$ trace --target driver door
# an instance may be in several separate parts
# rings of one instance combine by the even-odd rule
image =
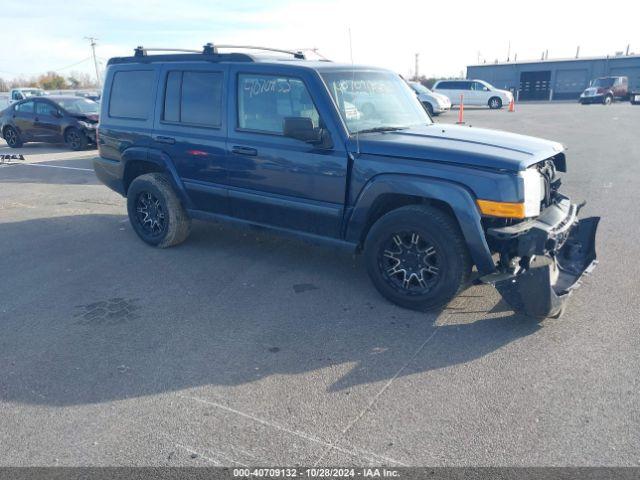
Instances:
[[[345,147],[334,140],[330,147],[311,144],[284,135],[284,118],[289,117],[304,117],[310,119],[316,129],[326,126],[308,87],[308,80],[297,76],[238,67],[231,70],[231,91],[229,109],[231,113],[227,147],[227,181],[229,185],[229,200],[233,216],[254,222],[331,237],[339,236],[346,190],[347,156]]]
[[[39,100],[41,101],[35,101],[35,115],[33,127],[34,136],[42,140],[53,141],[62,140],[62,119],[61,121],[62,114],[56,106],[46,101]]]

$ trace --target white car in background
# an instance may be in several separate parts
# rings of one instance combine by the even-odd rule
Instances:
[[[440,80],[435,83],[433,87],[433,91],[440,94],[446,95],[454,105],[459,105],[462,94],[464,105],[488,106],[492,109],[499,109],[508,104],[513,100],[513,96],[511,92],[499,89],[482,80]]]
[[[451,109],[451,101],[447,96],[433,92],[419,82],[410,81],[408,84],[415,92],[419,100],[425,107],[431,116],[441,114]]]

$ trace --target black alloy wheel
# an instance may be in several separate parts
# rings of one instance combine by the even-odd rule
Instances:
[[[72,150],[76,151],[83,150],[87,147],[88,143],[88,139],[82,132],[75,128],[70,128],[65,135],[65,140],[67,144]]]
[[[391,235],[387,240],[383,249],[379,251],[378,261],[379,267],[386,281],[397,290],[407,295],[424,295],[433,289],[440,278],[440,260],[436,249],[433,244],[417,232],[402,231]]]
[[[17,131],[13,127],[9,126],[5,128],[4,136],[5,140],[8,146],[12,148],[18,148],[22,146],[22,141]]]
[[[136,201],[136,219],[140,227],[145,233],[151,237],[160,237],[165,233],[167,224],[166,217],[165,208],[160,200],[152,193],[148,191],[143,191],[138,194]]]

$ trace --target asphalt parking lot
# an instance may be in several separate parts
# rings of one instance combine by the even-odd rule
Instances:
[[[583,215],[602,215],[597,247],[600,265],[574,295],[562,319],[539,322],[512,313],[490,286],[472,286],[440,313],[425,314],[404,310],[385,301],[374,290],[358,257],[293,240],[215,224],[195,222],[190,240],[176,248],[155,251],[138,240],[127,221],[124,200],[97,182],[90,165],[95,152],[69,153],[64,148],[39,145],[22,149],[25,159],[0,166],[0,465],[402,465],[599,466],[640,465],[640,349],[639,322],[640,194],[640,108],[626,104],[582,106],[567,104],[518,104],[516,112],[465,109],[466,119],[471,126],[497,128],[559,140],[568,146],[569,172],[564,175],[563,190],[576,200],[588,199]],[[449,112],[437,121],[455,123],[458,112]],[[1,144],[0,153],[18,153]]]

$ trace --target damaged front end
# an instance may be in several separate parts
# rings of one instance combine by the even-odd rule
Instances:
[[[599,217],[592,217],[579,220],[578,214],[581,207],[571,203],[568,198],[556,193],[551,204],[537,217],[511,225],[486,229],[487,238],[500,254],[499,272],[480,278],[483,282],[493,284],[505,300],[515,311],[538,318],[557,317],[562,313],[567,299],[575,288],[579,286],[581,277],[591,272],[597,263],[596,259],[595,240]]]

